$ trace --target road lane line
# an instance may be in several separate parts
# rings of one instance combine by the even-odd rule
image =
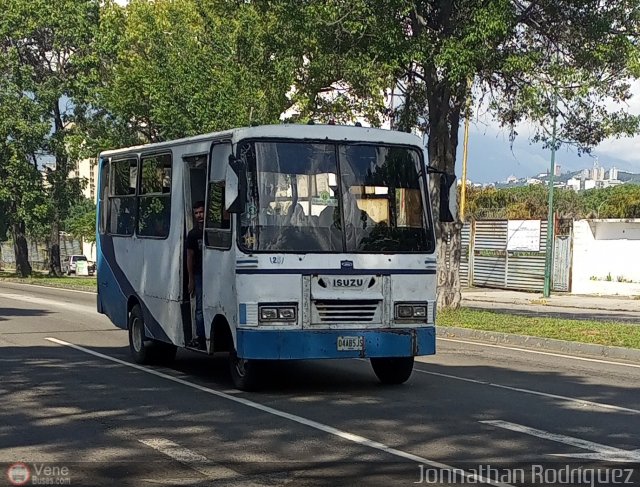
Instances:
[[[640,410],[591,401],[553,394],[521,388],[508,386],[491,382],[473,379],[435,372],[414,368],[415,373],[416,372],[441,377],[487,386],[507,390],[564,401],[578,404],[582,406],[590,406],[605,409],[636,414],[640,414]]]
[[[49,286],[34,284],[21,283],[10,281],[0,281],[0,284],[5,283],[5,284],[21,286],[34,287],[39,288],[50,289],[58,291],[62,291],[78,293],[97,295],[97,291],[86,291],[66,288],[60,287]]]
[[[57,301],[53,299],[42,298],[34,296],[28,296],[20,294],[0,292],[0,299],[4,299],[20,301],[32,304],[51,306],[58,308],[63,308],[66,310],[70,310],[83,313],[90,313],[97,314],[95,306],[92,306],[74,303],[66,301]]]
[[[214,462],[202,455],[164,438],[147,438],[138,440],[141,443],[177,461],[209,478],[217,480],[235,478],[241,475],[237,472]]]
[[[600,359],[589,358],[543,351],[527,349],[525,348],[511,347],[500,345],[490,344],[478,341],[471,341],[456,339],[437,337],[437,340],[468,344],[484,347],[504,349],[535,354],[571,359],[590,362],[621,366],[635,368],[640,368],[640,364],[623,363],[619,362]]]
[[[46,338],[46,340],[64,346],[69,347],[81,352],[150,374],[242,405],[318,430],[351,442],[395,456],[435,468],[450,471],[465,477],[469,482],[484,483],[500,487],[514,487],[509,484],[495,481],[451,466],[446,464],[390,447],[382,443],[299,416],[289,413],[240,397],[235,396],[181,379],[159,371],[103,354],[81,346],[51,337]]]
[[[592,452],[587,454],[549,454],[555,456],[596,459],[619,462],[639,462],[640,456],[636,451],[629,451],[573,437],[553,433],[501,420],[487,420],[478,422],[501,428],[533,436],[547,440],[572,446]]]

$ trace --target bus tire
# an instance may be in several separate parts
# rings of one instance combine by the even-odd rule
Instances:
[[[238,389],[244,391],[254,391],[258,388],[260,381],[260,361],[256,360],[247,360],[239,358],[235,350],[234,350],[229,353],[229,361],[230,373],[234,386]]]
[[[377,358],[372,358],[370,359],[373,370],[381,383],[386,384],[401,384],[407,381],[412,374],[414,362],[414,356],[409,357]]]
[[[140,306],[137,304],[133,306],[129,315],[129,343],[131,353],[135,362],[139,364],[150,364],[153,360],[153,342],[145,336],[143,315]]]

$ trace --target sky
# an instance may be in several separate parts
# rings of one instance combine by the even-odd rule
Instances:
[[[540,144],[531,144],[527,135],[534,131],[525,125],[517,128],[520,134],[512,145],[509,139],[508,130],[500,128],[496,123],[485,115],[471,120],[469,135],[469,150],[467,168],[467,179],[479,183],[502,182],[510,176],[521,177],[533,177],[550,169],[551,152]],[[556,153],[556,164],[561,165],[561,172],[575,171],[592,167],[596,160],[607,170],[613,166],[625,172],[640,173],[640,135],[632,138],[608,139],[595,148],[590,155],[578,156],[577,151],[574,147],[563,146]],[[625,107],[628,112],[636,115],[640,114],[640,81],[632,84],[633,96]],[[456,175],[461,176],[462,156],[463,126],[461,126]]]

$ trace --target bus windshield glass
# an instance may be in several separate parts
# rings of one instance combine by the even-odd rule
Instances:
[[[389,253],[400,252],[431,253],[435,246],[424,195],[421,168],[423,163],[418,150],[405,147],[370,144],[314,143],[306,142],[268,142],[254,141],[240,144],[237,155],[242,159],[247,169],[247,199],[244,212],[240,219],[240,246],[248,251],[288,252],[293,253],[324,252]]]

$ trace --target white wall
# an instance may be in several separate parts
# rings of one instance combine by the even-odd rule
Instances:
[[[576,294],[631,295],[640,295],[640,226],[640,219],[623,221],[619,220],[578,220],[574,222],[573,256],[572,269],[572,292]],[[618,282],[619,277],[634,282]],[[605,280],[610,273],[612,281]],[[594,276],[599,280],[592,280]]]
[[[82,251],[83,255],[85,255],[89,261],[96,262],[96,244],[94,243],[83,242]]]

